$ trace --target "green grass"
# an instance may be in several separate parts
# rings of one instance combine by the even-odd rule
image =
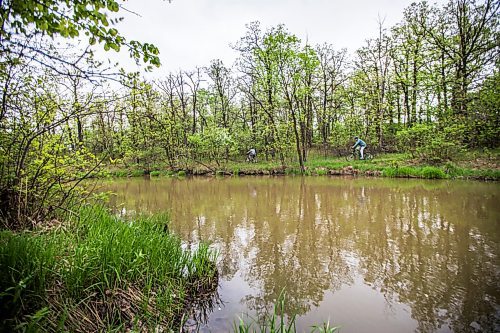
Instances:
[[[184,311],[184,301],[186,296],[217,286],[215,262],[215,254],[202,244],[195,252],[184,251],[178,238],[166,232],[167,218],[163,215],[139,218],[134,221],[125,222],[111,215],[104,208],[92,207],[81,210],[79,220],[61,225],[50,231],[42,231],[15,233],[4,231],[0,233],[0,316],[2,320],[0,331],[24,330],[28,327],[45,331],[80,330],[122,330],[135,327],[149,330],[159,325],[163,327],[174,327]],[[129,312],[121,310],[125,303]]]
[[[421,170],[421,174],[423,178],[432,179],[443,179],[447,178],[447,176],[443,170],[439,168],[430,166],[426,166]]]
[[[128,174],[129,177],[139,177],[144,176],[145,173],[144,170],[130,170]]]
[[[472,151],[465,155],[466,160],[455,162],[450,162],[434,165],[429,165],[405,153],[376,154],[374,160],[360,160],[348,161],[342,156],[326,156],[312,151],[304,165],[305,169],[304,175],[353,174],[373,176],[382,176],[398,178],[402,177],[406,178],[451,179],[459,178],[489,180],[500,180],[500,173],[498,169],[499,151],[485,152]],[[278,160],[270,161],[260,160],[256,163],[231,161],[223,166],[212,166],[215,171],[211,173],[217,175],[269,175],[273,174],[302,175],[297,161],[288,159],[284,168]],[[116,176],[137,176],[142,175],[142,170],[115,170],[110,173]],[[158,171],[152,171],[150,176],[175,175],[182,177],[186,175],[186,171],[163,171],[157,174]],[[190,166],[189,170],[196,171],[196,166]]]
[[[419,168],[407,166],[403,166],[401,167],[397,166],[395,167],[387,167],[383,169],[383,176],[388,177],[395,177],[406,178],[413,177],[420,178],[421,176],[421,171]]]
[[[285,174],[288,175],[301,175],[301,171],[300,168],[293,167],[289,167],[285,169]]]

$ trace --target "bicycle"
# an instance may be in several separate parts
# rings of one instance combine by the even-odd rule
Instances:
[[[349,161],[358,160],[372,160],[374,157],[371,153],[364,151],[364,158],[362,159],[360,157],[360,151],[356,149],[353,149],[351,153],[346,156],[346,160]]]

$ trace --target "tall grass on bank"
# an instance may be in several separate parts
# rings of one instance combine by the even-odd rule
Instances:
[[[103,207],[85,207],[80,212],[80,219],[69,223],[60,223],[49,230],[18,233],[7,231],[0,232],[0,321],[0,331],[71,331],[75,332],[120,331],[131,329],[150,331],[160,328],[169,328],[178,326],[189,301],[216,290],[218,284],[214,253],[204,244],[193,252],[183,251],[179,238],[167,233],[165,216],[143,217],[131,222],[125,222],[108,213]]]

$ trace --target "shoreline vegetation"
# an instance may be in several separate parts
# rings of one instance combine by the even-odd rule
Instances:
[[[163,214],[147,217],[143,216],[130,221],[121,220],[100,206],[87,206],[80,209],[77,217],[69,217],[62,222],[55,220],[31,231],[16,232],[6,230],[0,231],[0,287],[2,291],[0,295],[0,331],[47,332],[73,331],[78,332],[126,331],[130,330],[142,332],[159,331],[179,327],[192,315],[196,316],[195,309],[211,307],[216,300],[218,283],[218,272],[215,265],[217,254],[202,243],[194,250],[184,250],[180,239],[168,232],[169,217]]]
[[[135,166],[108,165],[99,173],[93,176],[100,178],[138,177],[148,175],[152,178],[161,177],[208,176],[250,176],[257,175],[262,176],[287,175],[324,176],[357,176],[403,178],[436,179],[459,179],[489,181],[499,181],[500,177],[499,159],[500,154],[497,150],[492,153],[470,153],[461,161],[436,164],[432,165],[413,160],[404,154],[387,154],[376,156],[374,160],[367,160],[347,161],[342,157],[331,157],[315,156],[304,163],[304,172],[302,173],[298,163],[290,163],[286,166],[281,166],[278,162],[266,161],[254,163],[231,161],[218,165],[214,163],[193,164],[183,167],[171,168],[159,165],[153,166],[148,169]]]

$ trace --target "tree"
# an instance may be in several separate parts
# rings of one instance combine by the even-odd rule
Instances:
[[[247,33],[234,48],[242,54],[238,61],[238,66],[242,76],[239,81],[239,86],[243,93],[247,95],[255,114],[252,119],[256,120],[253,127],[254,133],[259,131],[262,138],[260,141],[264,145],[267,157],[267,152],[275,153],[279,156],[282,166],[285,166],[285,152],[287,149],[287,143],[286,128],[281,125],[278,112],[279,104],[279,84],[277,67],[272,48],[264,42],[265,35],[261,31],[259,22],[251,22],[247,27]]]
[[[371,113],[366,115],[366,125],[371,128],[373,124],[379,147],[383,146],[383,132],[388,106],[387,95],[391,62],[390,52],[391,48],[391,42],[384,30],[381,22],[379,22],[379,36],[375,39],[368,40],[366,46],[357,51],[358,60],[356,62],[356,66],[359,70],[367,87],[365,99],[365,104]]]
[[[154,45],[133,40],[129,41],[119,33],[117,29],[111,26],[122,18],[109,18],[108,14],[118,13],[121,7],[116,0],[77,0],[73,1],[53,0],[2,0],[0,4],[0,15],[2,22],[0,29],[0,54],[11,53],[23,58],[28,58],[46,66],[54,67],[53,62],[73,67],[80,72],[84,72],[83,68],[79,66],[80,58],[71,61],[53,52],[52,42],[46,47],[42,44],[25,43],[26,39],[31,42],[40,35],[52,38],[62,37],[68,39],[73,39],[83,34],[88,38],[89,45],[102,44],[104,49],[118,51],[123,47],[127,48],[131,56],[138,61],[142,59],[147,65],[160,66],[159,51]]]
[[[468,113],[469,93],[474,84],[481,81],[481,75],[490,71],[489,65],[494,59],[498,59],[500,34],[498,30],[498,15],[500,3],[493,0],[488,0],[481,2],[474,0],[450,0],[447,6],[440,10],[435,11],[429,23],[421,19],[421,26],[428,35],[433,46],[442,51],[443,55],[450,60],[454,68],[454,79],[452,85],[452,107],[455,115],[467,117]]]
[[[345,48],[340,51],[335,51],[332,45],[324,44],[315,48],[319,62],[319,71],[316,78],[318,86],[319,100],[320,105],[317,110],[318,130],[322,140],[323,146],[326,146],[330,136],[331,127],[333,122],[338,120],[336,113],[340,107],[340,102],[337,94],[343,83],[347,80],[347,76],[344,71],[345,71],[347,52]]]
[[[121,8],[116,0],[77,0],[73,1],[55,0],[1,0],[0,5],[0,80],[2,99],[0,114],[0,146],[2,150],[0,161],[0,218],[5,225],[11,228],[22,228],[31,226],[54,216],[57,210],[65,210],[75,194],[79,183],[97,169],[105,157],[98,159],[85,148],[84,131],[84,119],[94,120],[95,112],[103,110],[98,107],[98,97],[91,93],[99,83],[96,78],[108,75],[106,70],[91,58],[90,45],[99,44],[105,49],[119,51],[121,47],[126,47],[133,58],[144,61],[148,66],[159,66],[158,49],[152,44],[127,41],[112,25],[121,19],[113,16]],[[88,43],[79,55],[62,54],[55,40],[73,40],[82,34],[88,38]],[[90,94],[82,94],[80,86],[84,78],[91,79]]]

